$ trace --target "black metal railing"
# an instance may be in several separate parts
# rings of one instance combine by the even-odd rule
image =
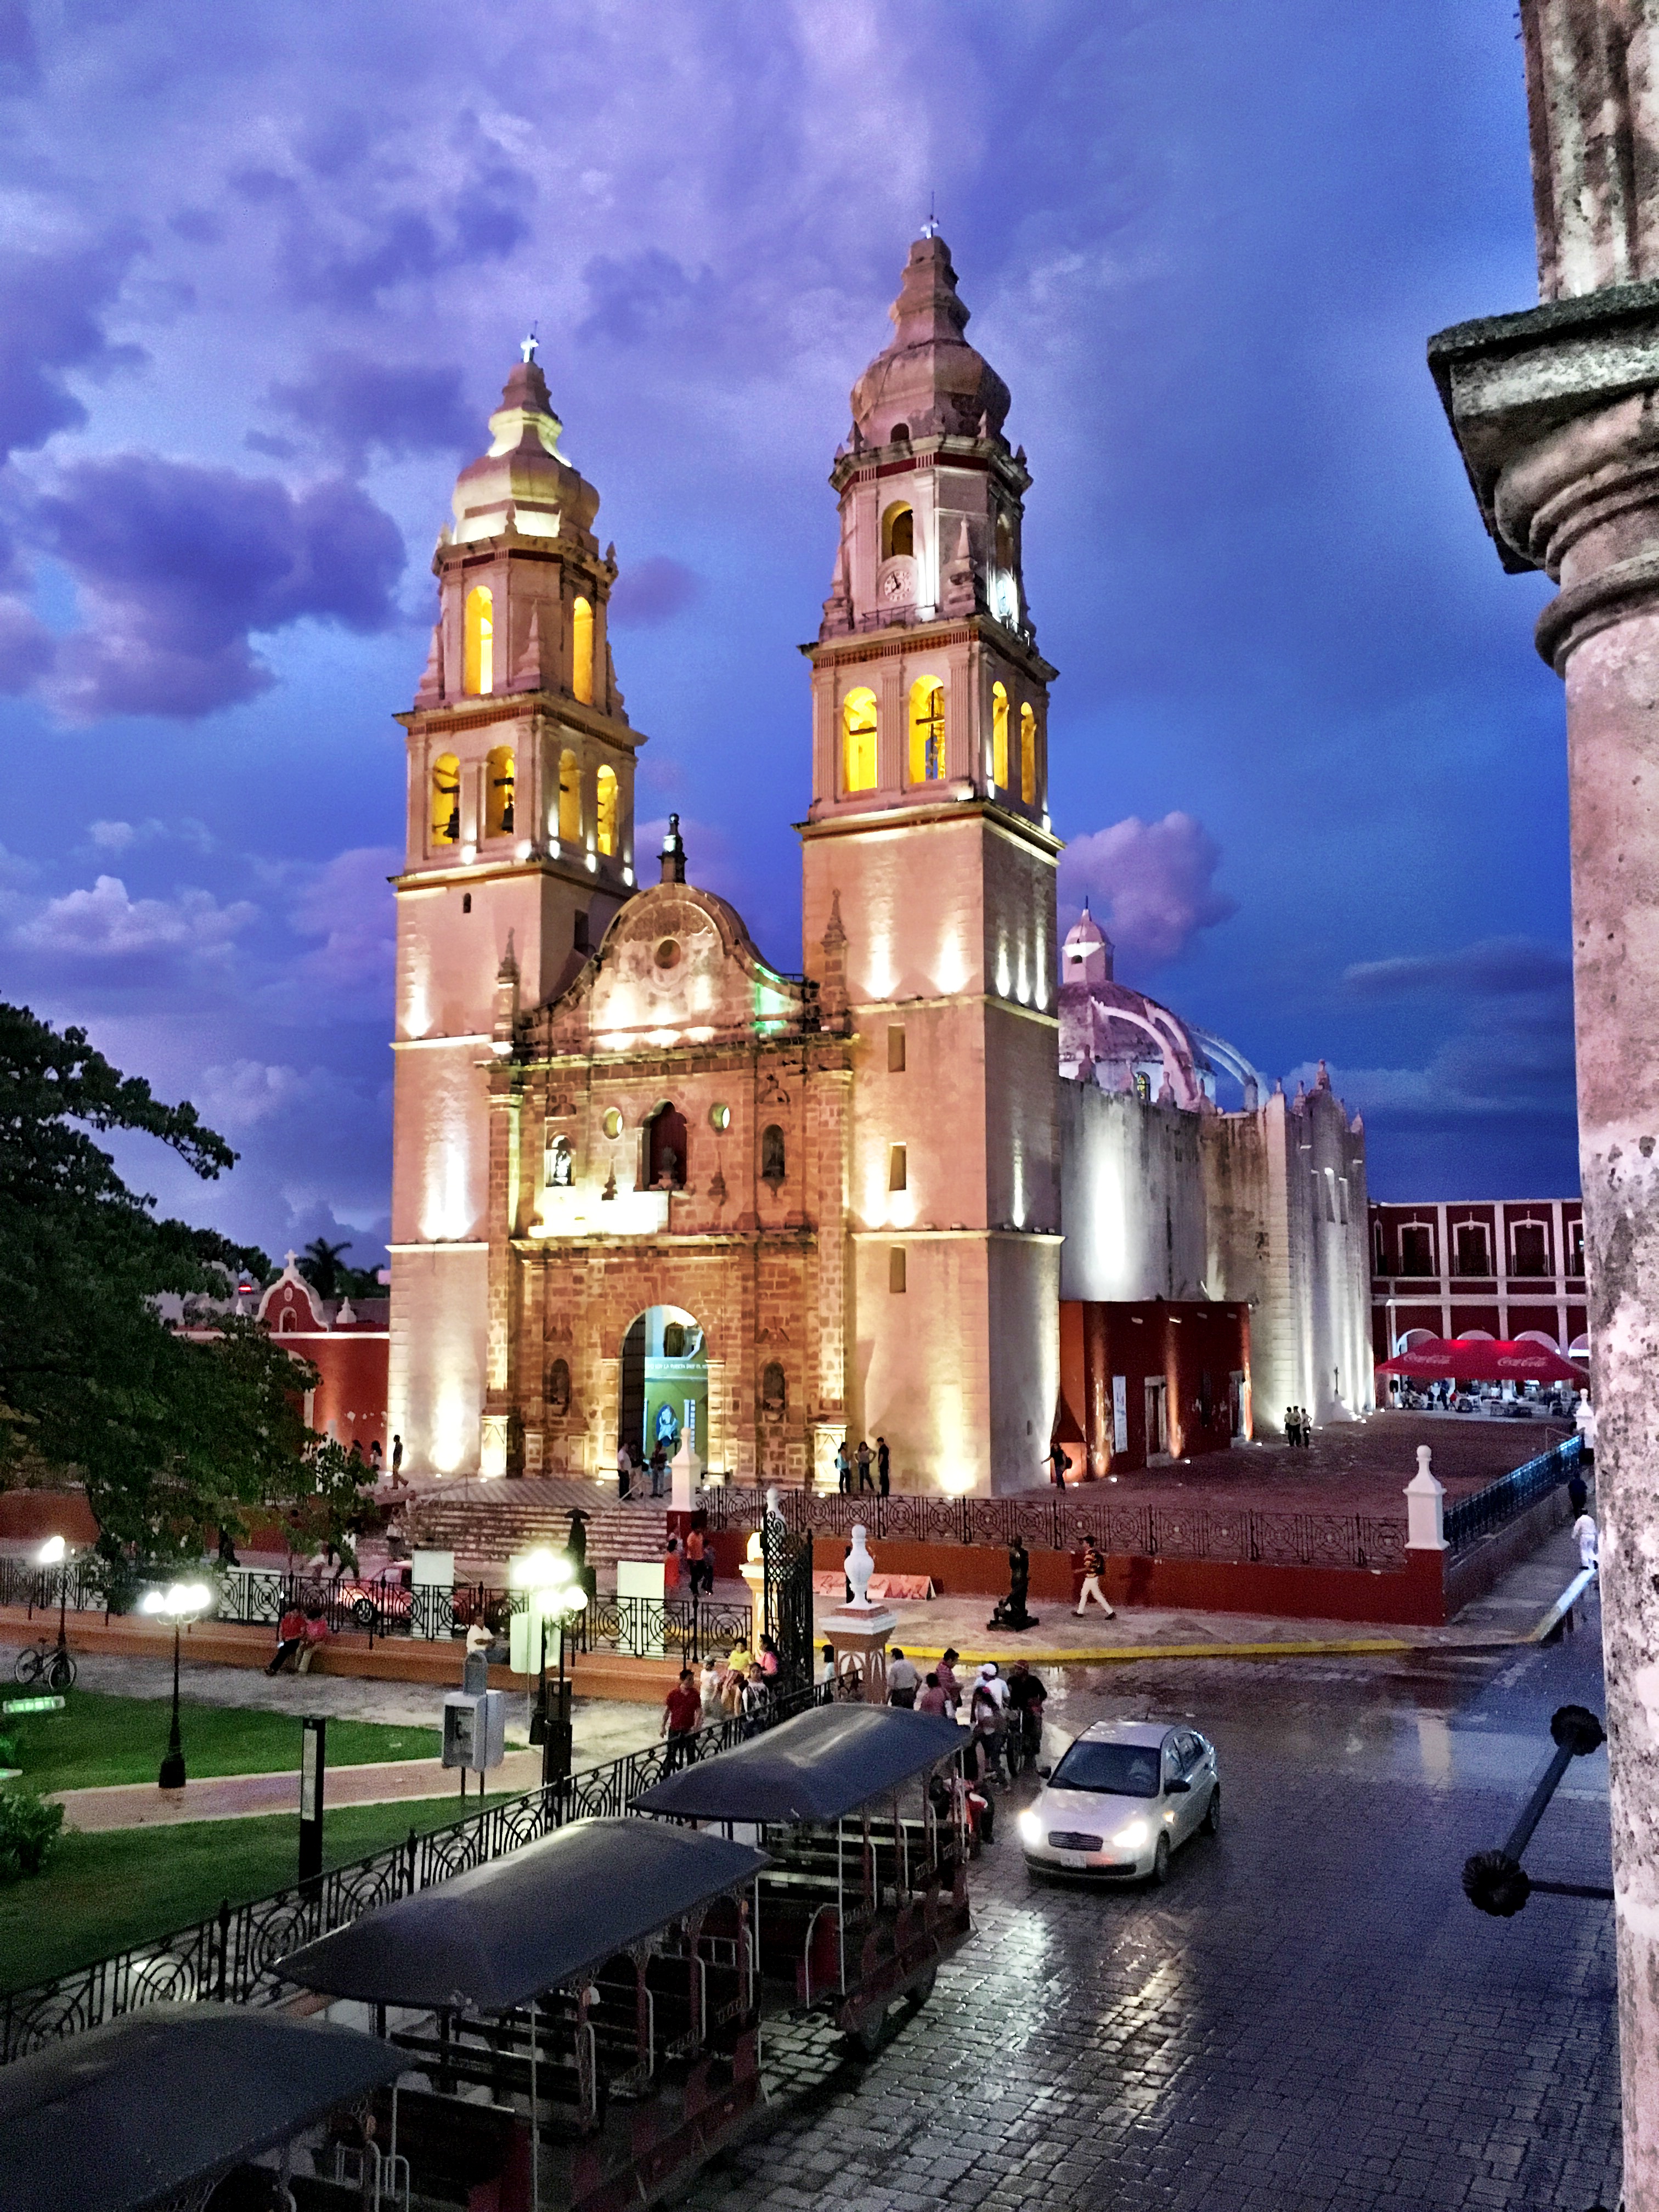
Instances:
[[[842,1496],[781,1491],[779,1507],[791,1531],[845,1539],[855,1523],[862,1523],[873,1539],[994,1547],[1009,1546],[1017,1533],[1030,1548],[1074,1552],[1092,1540],[1105,1554],[1274,1564],[1400,1568],[1404,1566],[1407,1521],[1392,1516],[1110,1503],[1069,1490],[997,1498],[941,1497],[902,1493]],[[699,1498],[714,1528],[757,1528],[766,1514],[766,1494],[759,1490],[708,1490]]]
[[[205,2000],[257,2004],[272,2002],[283,1990],[281,1960],[297,1948],[386,1903],[497,1858],[580,1817],[621,1815],[667,1771],[668,1746],[658,1744],[468,1815],[331,1871],[314,1881],[236,1907],[225,1903],[212,1917],[49,1981],[0,1997],[0,2065],[55,2040],[154,2002]],[[772,1698],[762,1719],[725,1719],[673,1747],[677,1764],[716,1755],[763,1728],[830,1698],[830,1686],[810,1686]]]
[[[1570,1479],[1582,1455],[1582,1439],[1573,1436],[1452,1505],[1443,1515],[1443,1533],[1449,1551],[1455,1554],[1520,1516],[1547,1494]]]
[[[56,1613],[67,1584],[67,1611],[105,1610],[106,1601],[102,1581],[103,1562],[92,1559],[76,1559],[63,1565],[42,1567],[23,1559],[9,1556],[0,1558],[0,1607],[21,1607],[32,1613]]]

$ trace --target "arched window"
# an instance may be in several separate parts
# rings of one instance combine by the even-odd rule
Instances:
[[[762,1178],[770,1186],[775,1194],[786,1177],[786,1151],[784,1133],[780,1125],[771,1124],[763,1130],[761,1170]]]
[[[651,1120],[647,1133],[647,1182],[652,1188],[684,1188],[686,1183],[688,1127],[685,1118],[671,1102],[665,1103]]]
[[[576,757],[573,751],[566,750],[561,757],[559,776],[558,836],[562,843],[580,844],[581,835],[581,811],[580,775]]]
[[[593,613],[591,603],[586,598],[579,596],[574,602],[573,611],[573,654],[572,688],[574,697],[580,702],[591,704],[593,696]]]
[[[884,514],[882,523],[882,557],[885,559],[902,556],[914,556],[915,548],[914,514],[909,503],[900,501],[890,505]]]
[[[596,800],[596,841],[599,852],[606,856],[614,855],[617,843],[617,778],[613,769],[607,765],[598,770]]]
[[[492,750],[487,757],[485,782],[485,836],[509,836],[514,834],[515,759],[512,749],[501,747]]]
[[[493,595],[489,586],[478,586],[467,593],[465,610],[465,690],[471,695],[486,695],[494,690],[494,648]]]
[[[945,779],[945,751],[944,687],[939,678],[924,677],[913,684],[910,695],[909,780],[913,784]]]
[[[562,1134],[555,1134],[547,1143],[544,1158],[544,1180],[549,1188],[570,1188],[574,1180],[574,1162],[568,1139]]]
[[[1030,807],[1036,803],[1037,778],[1036,769],[1036,728],[1034,710],[1027,702],[1020,708],[1020,794],[1023,804]]]
[[[431,842],[435,846],[454,845],[460,842],[459,805],[460,776],[459,759],[453,754],[445,753],[434,761],[432,770]]]
[[[999,682],[993,687],[993,783],[999,789],[1009,788],[1009,701],[1005,687]]]
[[[843,743],[843,790],[848,793],[875,789],[877,783],[877,702],[874,692],[867,688],[855,688],[847,694],[842,703]]]

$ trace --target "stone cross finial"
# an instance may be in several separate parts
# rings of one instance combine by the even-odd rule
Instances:
[[[532,330],[520,343],[520,349],[522,361],[527,365],[535,361],[538,342],[533,325]]]

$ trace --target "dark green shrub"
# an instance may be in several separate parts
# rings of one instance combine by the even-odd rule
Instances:
[[[62,1804],[48,1802],[33,1790],[15,1786],[0,1790],[0,1881],[8,1881],[40,1874],[57,1844],[65,1814]]]

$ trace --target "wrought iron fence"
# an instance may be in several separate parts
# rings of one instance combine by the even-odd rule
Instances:
[[[1030,1548],[1074,1552],[1091,1541],[1109,1555],[1391,1569],[1404,1566],[1407,1523],[1403,1517],[1206,1507],[1192,1508],[1101,1501],[1069,1491],[997,1498],[954,1498],[912,1494],[826,1496],[781,1491],[779,1507],[791,1531],[844,1539],[860,1522],[874,1539],[1006,1547],[1018,1534]],[[756,1490],[710,1490],[701,1499],[716,1528],[759,1526],[766,1512],[765,1493]]]
[[[1520,1516],[1544,1497],[1571,1478],[1582,1456],[1582,1440],[1575,1435],[1478,1491],[1461,1499],[1443,1513],[1443,1533],[1449,1553],[1457,1553]]]
[[[31,1612],[56,1613],[67,1584],[67,1611],[105,1610],[106,1601],[100,1573],[105,1571],[101,1561],[90,1559],[76,1559],[63,1565],[43,1567],[15,1556],[0,1557],[0,1606],[24,1607]]]
[[[668,1771],[669,1746],[659,1744],[495,1805],[326,1873],[318,1880],[234,1908],[227,1902],[210,1917],[41,1984],[9,1993],[0,1999],[0,2063],[149,2003],[204,2000],[257,2004],[273,2002],[284,1986],[280,1961],[290,1952],[378,1906],[483,1864],[581,1817],[620,1815]],[[775,1696],[762,1722],[732,1718],[712,1724],[672,1747],[676,1765],[716,1755],[755,1731],[830,1698],[830,1687],[809,1686]]]

